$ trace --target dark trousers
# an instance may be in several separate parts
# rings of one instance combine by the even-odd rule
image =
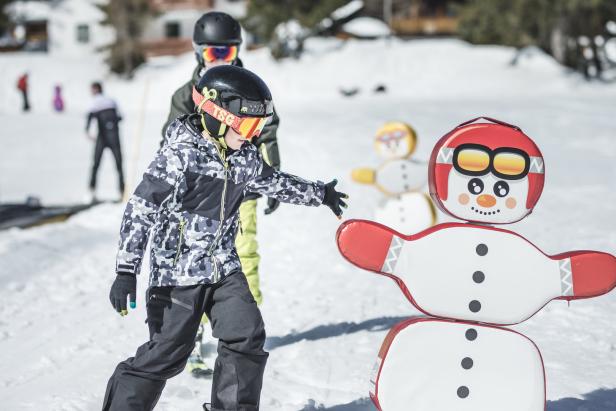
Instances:
[[[263,349],[265,338],[264,324],[259,310],[251,294],[244,273],[236,272],[215,285],[200,285],[180,287],[152,287],[148,289],[147,320],[150,332],[150,340],[138,348],[136,354],[118,365],[108,383],[103,406],[103,411],[152,410],[156,404],[168,379],[180,373],[185,367],[188,358],[194,346],[194,341],[203,312],[211,321],[213,336],[219,339],[218,356],[215,362],[211,400],[211,411],[258,411],[264,370],[268,355]]]
[[[23,102],[23,111],[29,111],[30,109],[29,101],[28,96],[28,92],[25,90],[21,90]]]
[[[119,136],[116,132],[109,135],[99,135],[96,141],[93,163],[90,181],[90,188],[95,190],[98,169],[100,165],[102,155],[105,148],[109,148],[111,150],[114,157],[118,174],[119,184],[119,189],[123,194],[125,185],[122,164],[122,157]]]

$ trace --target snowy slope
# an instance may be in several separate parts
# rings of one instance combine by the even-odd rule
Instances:
[[[403,42],[394,39],[375,42],[310,41],[308,54],[299,61],[272,62],[264,49],[242,54],[246,64],[269,82],[282,120],[279,136],[284,168],[294,174],[326,181],[336,176],[351,197],[347,218],[370,218],[381,194],[372,188],[351,183],[350,169],[378,163],[372,148],[372,134],[386,120],[408,121],[419,132],[418,158],[426,159],[435,141],[460,122],[483,113],[519,125],[543,150],[547,167],[546,189],[533,215],[511,227],[550,254],[581,248],[616,253],[616,120],[612,115],[616,100],[616,88],[589,85],[539,52],[523,59],[517,68],[508,65],[514,51],[501,47],[476,47],[454,40]],[[147,337],[143,299],[147,276],[140,276],[138,306],[126,319],[115,315],[106,298],[113,276],[115,248],[123,205],[106,204],[78,215],[63,224],[0,232],[0,282],[3,292],[0,313],[0,395],[3,410],[99,410],[107,379],[118,361],[130,356]],[[386,331],[401,319],[417,314],[391,280],[353,268],[339,256],[333,238],[339,223],[327,209],[308,209],[284,205],[271,216],[259,216],[259,234],[265,299],[262,309],[268,333],[269,358],[262,397],[262,409],[292,411],[319,409],[355,411],[372,409],[366,400],[371,367]],[[40,194],[45,202],[79,202],[85,192],[92,147],[82,133],[89,81],[106,76],[94,58],[72,62],[40,56],[3,55],[0,64],[1,102],[0,200],[19,199],[30,193]],[[515,328],[531,337],[541,349],[547,367],[549,411],[613,410],[616,399],[616,327],[611,317],[616,310],[615,294],[570,304],[554,301],[529,321]],[[122,127],[128,178],[140,175],[156,148],[171,92],[191,73],[194,58],[187,56],[153,61],[130,82],[107,78],[107,94],[118,98],[126,119]],[[196,410],[209,396],[210,383],[182,374],[168,382],[157,410]],[[18,96],[13,92],[16,73],[29,68],[34,89],[34,112],[24,115],[18,112]],[[51,87],[58,79],[66,84],[68,112],[60,115],[50,112]],[[106,154],[101,172],[101,196],[115,197],[115,177],[110,154]],[[360,87],[360,93],[350,100],[338,94],[339,87]],[[387,85],[389,93],[374,95],[371,91],[378,82]],[[588,400],[563,400],[592,393]]]

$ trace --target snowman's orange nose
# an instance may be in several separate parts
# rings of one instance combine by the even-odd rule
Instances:
[[[486,208],[490,208],[496,204],[496,200],[494,196],[486,194],[481,194],[477,199],[477,203],[481,206]]]

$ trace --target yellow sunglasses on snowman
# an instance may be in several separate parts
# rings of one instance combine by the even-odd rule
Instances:
[[[462,144],[454,149],[452,163],[455,169],[463,174],[473,176],[478,176],[492,173],[498,177],[504,179],[515,180],[524,178],[528,174],[530,167],[530,156],[525,152],[516,148],[506,147],[498,148],[494,150],[479,144]]]

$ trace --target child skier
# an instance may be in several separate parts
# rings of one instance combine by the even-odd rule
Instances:
[[[126,298],[130,295],[130,306],[135,307],[136,279],[152,228],[150,287],[147,293],[147,320],[151,339],[137,349],[136,355],[120,363],[107,384],[103,410],[152,410],[167,380],[182,371],[193,348],[195,336],[203,313],[211,320],[213,336],[219,340],[212,385],[211,411],[231,410],[258,411],[263,373],[268,354],[264,351],[265,333],[261,315],[242,272],[234,242],[238,224],[238,209],[245,191],[256,192],[290,203],[312,206],[327,205],[340,218],[346,195],[335,190],[336,179],[327,184],[311,182],[273,169],[264,162],[257,148],[247,141],[259,134],[272,112],[271,95],[265,83],[251,71],[235,66],[219,66],[206,71],[193,92],[197,113],[180,117],[168,127],[166,141],[128,203],[123,218],[116,268],[117,276],[111,288],[110,299],[114,308],[123,315],[127,314]]]
[[[197,63],[189,80],[177,89],[172,97],[169,114],[164,126],[161,147],[166,139],[166,128],[179,116],[192,113],[194,109],[192,94],[193,88],[208,69],[222,65],[244,66],[239,56],[242,42],[242,29],[238,21],[228,14],[216,11],[208,11],[195,22],[192,43]],[[254,193],[245,193],[239,209],[239,223],[242,228],[237,234],[235,244],[241,264],[252,294],[258,306],[262,303],[263,295],[260,287],[259,274],[260,258],[257,234],[257,200],[261,195]],[[250,140],[260,151],[265,161],[275,169],[280,169],[280,155],[278,147],[277,132],[280,120],[274,107],[273,112],[258,138]],[[195,347],[188,360],[187,369],[196,378],[211,376],[212,371],[202,356],[202,345],[211,340],[211,327],[205,315],[196,337]],[[267,215],[273,213],[280,204],[278,200],[270,197],[267,201],[267,208],[263,211]]]

